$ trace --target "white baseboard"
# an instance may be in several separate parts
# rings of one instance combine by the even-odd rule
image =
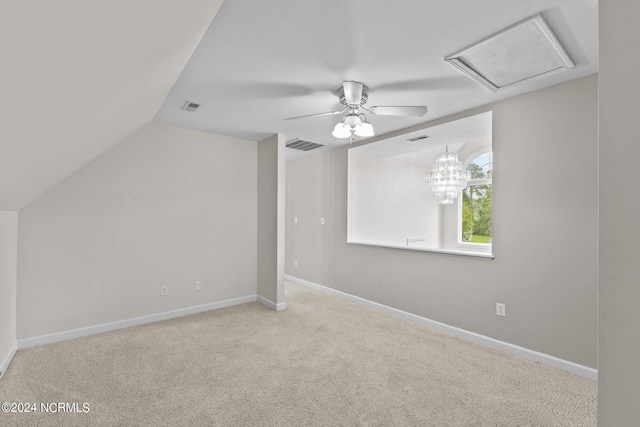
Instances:
[[[0,379],[1,379],[8,368],[12,360],[15,355],[18,348],[18,345],[16,341],[12,347],[9,352],[0,365]]]
[[[216,309],[257,301],[258,295],[251,295],[212,303],[211,303],[155,314],[128,319],[86,327],[49,334],[18,340],[17,348],[21,349],[58,342],[91,335],[125,328],[183,316]]]
[[[580,376],[590,380],[597,381],[598,374],[596,369],[582,365],[540,352],[515,345],[429,319],[391,307],[368,300],[289,275],[285,275],[285,279],[320,291],[341,298],[403,318],[428,326],[434,329],[442,331],[497,349],[537,362],[541,364]]]
[[[277,311],[281,311],[285,309],[286,309],[286,303],[284,302],[276,304],[270,300],[258,295],[257,300],[259,302],[271,309]]]

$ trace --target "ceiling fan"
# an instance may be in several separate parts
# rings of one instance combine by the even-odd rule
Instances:
[[[356,136],[366,137],[374,136],[373,126],[367,120],[364,112],[374,115],[407,116],[420,117],[427,113],[427,106],[373,106],[368,108],[364,106],[368,100],[369,87],[359,82],[351,81],[344,81],[338,93],[339,102],[346,107],[340,111],[333,111],[286,118],[285,120],[292,120],[304,118],[331,115],[337,115],[347,113],[335,127],[331,135],[337,138],[350,138],[351,142],[355,141]]]

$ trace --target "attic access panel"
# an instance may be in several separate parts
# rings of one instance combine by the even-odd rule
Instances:
[[[495,92],[499,89],[527,80],[566,69],[576,67],[562,45],[541,15],[537,15],[497,33],[455,54],[449,56],[444,59],[469,77],[490,91]]]

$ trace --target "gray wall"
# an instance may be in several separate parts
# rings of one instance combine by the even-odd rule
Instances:
[[[258,143],[257,185],[258,189],[258,202],[257,259],[257,291],[259,296],[274,304],[283,304],[279,307],[284,307],[284,282],[285,232],[285,194],[286,190],[285,171],[286,164],[285,155],[285,135],[277,134]]]
[[[16,344],[16,287],[17,283],[18,213],[14,211],[0,211],[0,368],[2,366]],[[0,369],[2,372],[0,374],[4,374],[4,370]]]
[[[640,54],[638,50],[640,35],[637,19],[640,14],[640,3],[618,0],[608,0],[599,2],[600,38],[599,122],[600,126],[600,241],[599,285],[598,425],[602,427],[637,426],[640,418],[640,277],[638,264],[640,259],[640,229],[638,225],[639,196],[637,163],[640,158],[640,83],[637,78],[640,67]]]
[[[20,211],[18,257],[17,332],[20,339],[256,294],[257,162],[257,143],[158,124],[150,124],[90,164]],[[160,296],[160,288],[163,284],[169,287],[169,296]],[[195,281],[202,281],[202,291],[195,292]]]
[[[493,262],[389,249],[346,245],[347,191],[347,146],[287,162],[287,241],[286,270],[287,274],[451,325],[591,367],[596,367],[597,289],[597,164],[597,75],[587,77],[503,101],[432,123],[427,126],[493,109],[494,197]],[[504,319],[495,315],[495,302],[506,303],[507,315]],[[320,226],[318,219],[327,216],[327,225]],[[292,222],[297,215],[298,225]]]

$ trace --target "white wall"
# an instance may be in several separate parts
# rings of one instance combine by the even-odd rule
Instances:
[[[14,211],[0,211],[0,378],[4,373],[6,368],[16,348],[16,299],[18,231],[18,213]]]
[[[350,230],[349,241],[363,243],[383,244],[395,246],[406,246],[408,237],[426,237],[427,248],[440,248],[440,210],[436,200],[431,194],[428,185],[424,183],[424,173],[429,167],[412,162],[393,158],[378,158],[353,150],[349,152],[350,188]]]
[[[597,75],[587,77],[513,98],[427,124],[432,125],[486,111],[493,110],[494,194],[493,217],[493,261],[488,261],[388,249],[347,245],[347,146],[288,162],[287,171],[287,274],[454,326],[590,367],[596,367],[597,287],[597,102]],[[495,315],[495,302],[506,303],[507,315],[504,319]],[[315,220],[321,216],[327,216],[327,225],[323,227]],[[298,225],[291,222],[296,215],[299,219]],[[299,260],[298,268],[293,267],[293,260]]]
[[[617,0],[599,1],[600,37],[599,123],[600,127],[600,237],[599,284],[598,425],[602,427],[636,426],[640,419],[640,302],[640,276],[638,264],[640,257],[638,214],[640,207],[637,164],[640,157],[640,121],[638,117],[640,110],[640,82],[637,75],[640,67],[640,54],[638,47],[640,32],[637,19],[640,14],[640,3]]]
[[[256,294],[257,162],[256,143],[158,124],[150,124],[21,210],[19,228],[17,326],[18,339],[26,338]],[[169,287],[169,296],[159,296],[162,285]],[[196,293],[194,281],[202,281],[202,290]]]

